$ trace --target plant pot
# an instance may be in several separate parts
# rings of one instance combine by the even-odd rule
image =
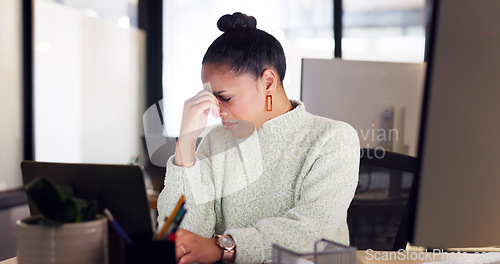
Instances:
[[[107,218],[100,216],[96,220],[84,222],[64,224],[59,227],[49,227],[36,224],[26,224],[25,220],[40,217],[40,215],[16,221],[17,227],[17,256],[18,264],[49,264],[107,264],[107,251],[108,245]]]

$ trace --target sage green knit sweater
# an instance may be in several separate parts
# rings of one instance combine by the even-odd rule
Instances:
[[[301,102],[292,100],[295,109],[266,122],[246,139],[236,139],[221,126],[213,128],[202,141],[196,152],[195,165],[189,168],[173,165],[174,155],[168,160],[165,186],[158,199],[159,222],[169,215],[181,194],[185,195],[187,213],[181,225],[185,229],[205,237],[211,237],[215,234],[231,235],[236,243],[236,263],[261,263],[271,259],[272,242],[293,250],[304,252],[313,250],[314,240],[324,238],[349,245],[349,234],[346,222],[347,210],[353,197],[358,181],[360,147],[356,132],[349,124],[309,114]]]

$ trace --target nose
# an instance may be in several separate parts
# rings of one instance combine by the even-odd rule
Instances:
[[[224,105],[225,104],[219,104],[219,113],[221,117],[224,117],[229,115],[229,111],[227,109]]]

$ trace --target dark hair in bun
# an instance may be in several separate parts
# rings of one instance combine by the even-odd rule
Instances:
[[[242,74],[247,73],[251,74],[256,78],[260,77],[265,69],[272,68],[276,70],[282,83],[286,70],[286,61],[283,49],[278,40],[266,32],[256,28],[257,20],[253,17],[238,12],[231,15],[228,14],[221,17],[217,23],[217,27],[224,33],[215,40],[209,47],[203,59],[202,64],[213,64],[222,66],[223,68],[236,74]]]
[[[248,16],[239,12],[237,12],[232,15],[227,14],[223,16],[218,20],[217,25],[218,29],[224,32],[225,32],[236,29],[243,28],[251,28],[256,29],[256,25],[257,23],[256,19],[252,16]]]

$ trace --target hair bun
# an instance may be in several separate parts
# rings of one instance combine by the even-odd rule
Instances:
[[[241,13],[240,12],[236,12],[231,15],[227,14],[223,16],[218,20],[217,25],[218,29],[224,32],[225,32],[237,29],[247,28],[251,28],[255,29],[256,27],[257,22],[255,18],[253,16],[249,16]]]

